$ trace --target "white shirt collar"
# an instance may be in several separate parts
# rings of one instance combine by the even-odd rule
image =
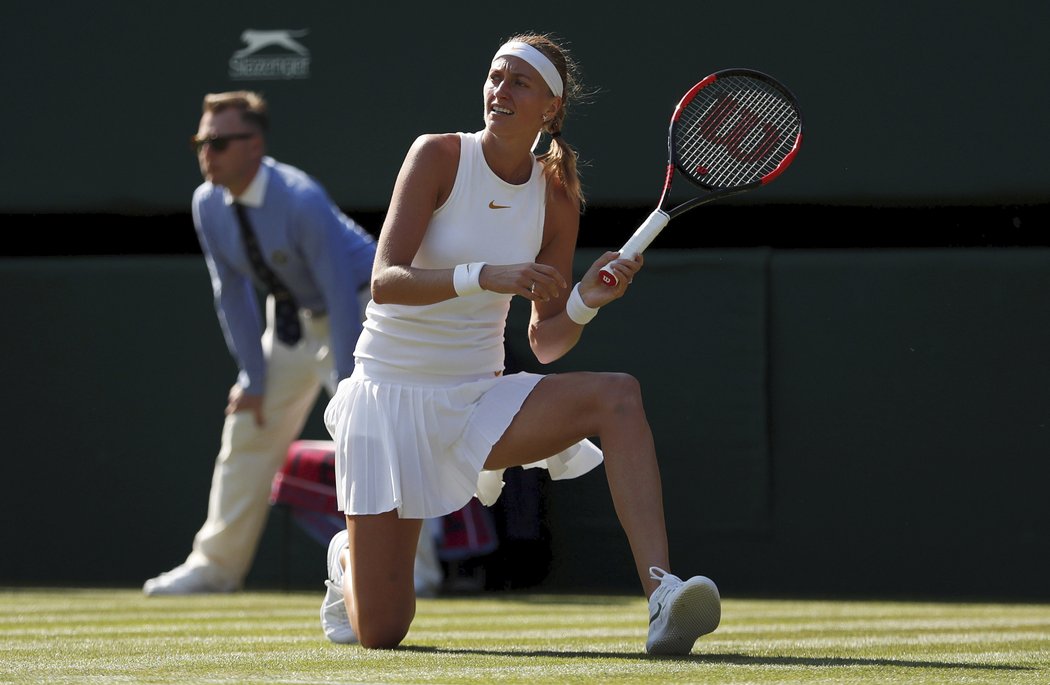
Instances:
[[[266,189],[270,172],[268,165],[264,160],[255,176],[243,193],[239,197],[234,197],[230,191],[224,187],[224,196],[225,204],[231,205],[236,201],[246,206],[256,208],[261,207],[264,201]]]

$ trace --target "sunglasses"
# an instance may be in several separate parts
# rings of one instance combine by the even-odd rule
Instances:
[[[203,149],[204,145],[209,145],[214,152],[222,152],[227,149],[231,141],[253,138],[256,134],[252,132],[239,133],[207,137],[201,138],[197,136],[192,136],[190,140],[191,149],[198,154]]]

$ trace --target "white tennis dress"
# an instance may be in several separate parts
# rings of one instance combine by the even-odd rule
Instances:
[[[486,458],[542,375],[527,373],[504,375],[504,331],[512,295],[487,292],[428,305],[367,304],[366,321],[355,352],[357,362],[353,376],[342,381],[325,412],[325,423],[336,445],[336,483],[339,509],[347,514],[375,514],[397,509],[401,518],[432,518],[461,509],[475,494],[487,506],[495,502],[502,489],[502,471],[482,471]],[[454,186],[448,200],[435,211],[412,266],[431,269],[452,268],[461,263],[511,264],[534,261],[541,245],[545,211],[545,180],[538,161],[528,182],[512,186],[495,175],[484,160],[479,133],[460,133],[461,153]],[[563,452],[526,466],[547,468],[554,479],[576,478],[601,463],[603,455],[594,443],[585,439]]]

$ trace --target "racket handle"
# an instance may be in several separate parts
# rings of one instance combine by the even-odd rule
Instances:
[[[647,219],[640,225],[620,250],[620,257],[630,259],[643,252],[670,221],[670,216],[660,208],[651,213]],[[619,280],[607,265],[600,270],[599,275],[603,283],[608,286],[616,286]]]

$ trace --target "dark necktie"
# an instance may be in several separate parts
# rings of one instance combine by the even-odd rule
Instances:
[[[275,300],[275,326],[277,338],[287,345],[295,345],[301,338],[301,330],[298,315],[298,306],[293,296],[263,258],[257,239],[249,221],[244,205],[235,201],[234,205],[239,222],[246,253],[258,278],[268,287]]]

